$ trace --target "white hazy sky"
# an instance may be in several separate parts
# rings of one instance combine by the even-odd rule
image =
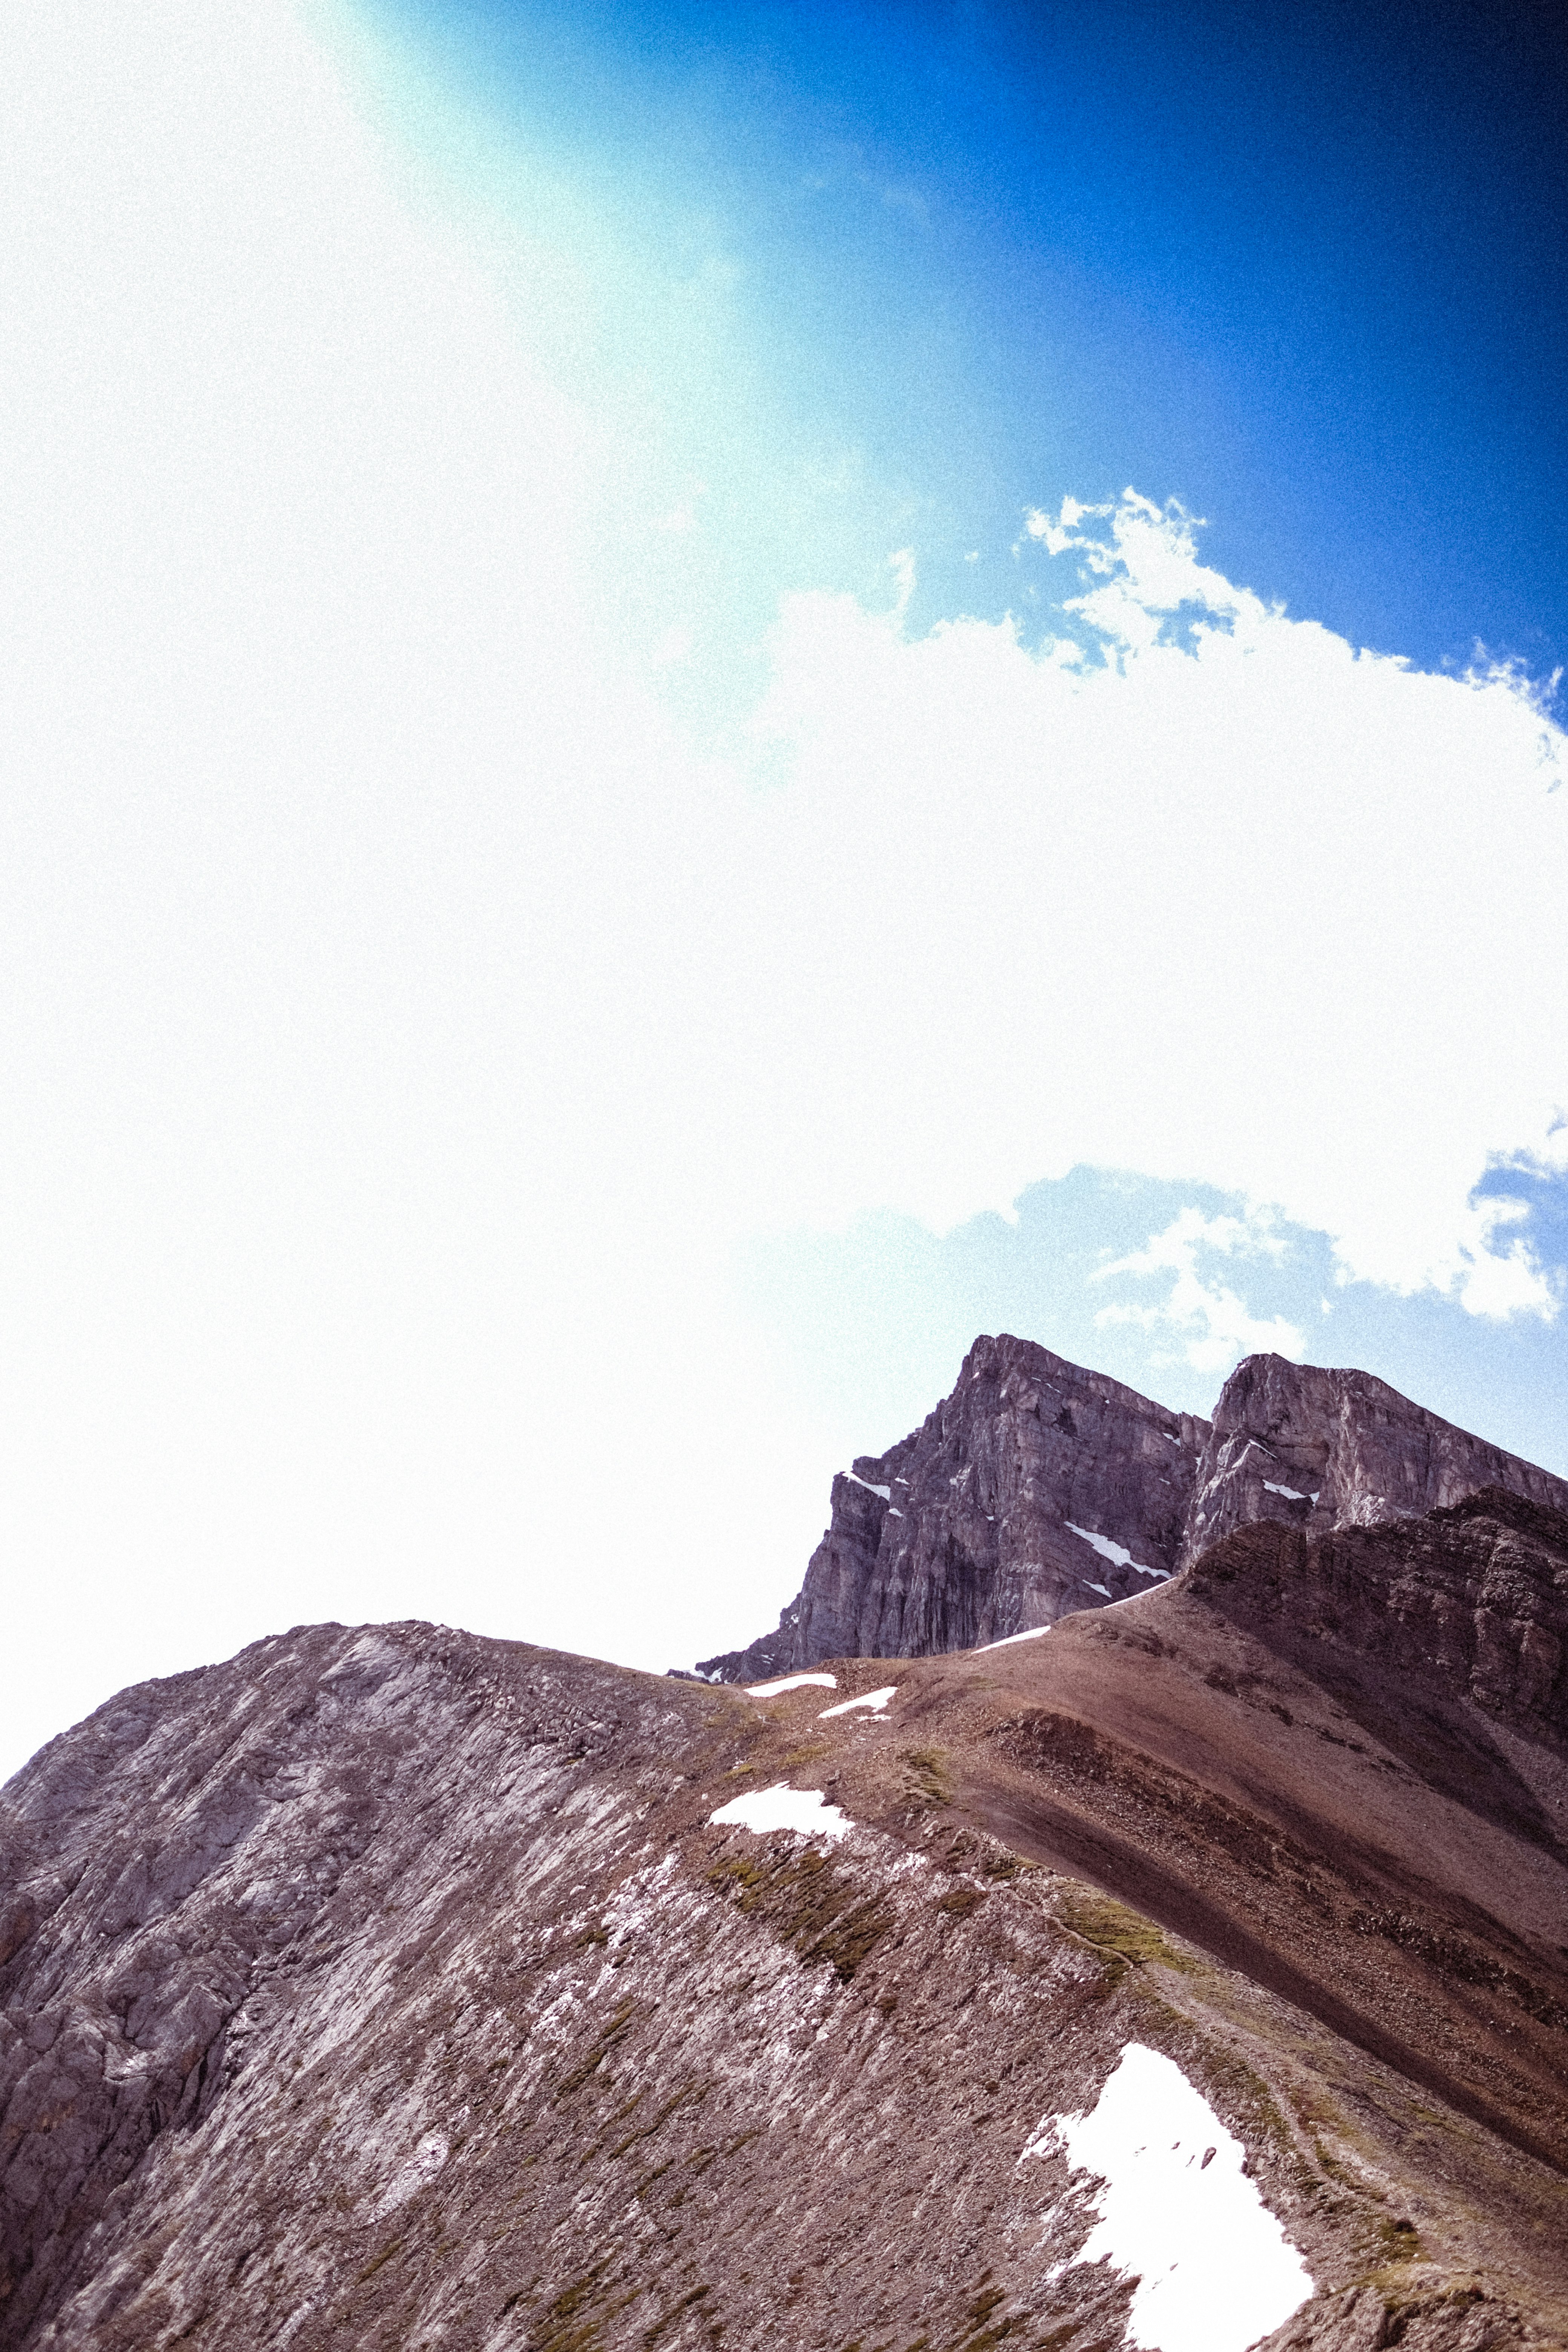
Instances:
[[[3,979],[5,1764],[128,1680],[195,1663],[300,1619],[426,1615],[661,1667],[762,1630],[796,1580],[847,1439],[837,1405],[774,1375],[731,1266],[751,1238],[892,1208],[942,1230],[1081,1161],[1222,1186],[1332,1238],[1342,1270],[1404,1292],[1443,1289],[1479,1318],[1552,1316],[1557,1293],[1524,1228],[1471,1196],[1489,1160],[1568,1165],[1568,875],[1561,734],[1510,677],[1437,678],[1363,654],[1208,572],[1183,518],[1145,503],[1018,520],[1019,623],[905,626],[909,558],[858,480],[823,524],[819,585],[766,576],[793,490],[777,447],[737,443],[721,340],[657,380],[658,335],[617,361],[614,237],[588,215],[528,216],[526,171],[476,205],[422,158],[347,22],[328,9],[66,3],[0,30],[5,439]],[[773,625],[737,663],[718,582]],[[730,516],[719,547],[698,462],[710,428]],[[1213,1369],[1267,1333],[1238,1302]],[[835,508],[832,475],[801,480],[796,519]],[[767,528],[734,520],[750,464]],[[1182,1234],[1161,1246],[1174,1286],[1192,1273]]]

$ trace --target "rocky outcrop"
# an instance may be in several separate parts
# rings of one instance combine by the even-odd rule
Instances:
[[[707,1679],[746,1684],[846,1656],[922,1656],[982,1645],[1146,1591],[1239,1527],[1271,1521],[1315,1533],[1420,1515],[1490,1485],[1552,1509],[1568,1510],[1568,1482],[1450,1424],[1364,1372],[1296,1365],[1274,1354],[1247,1358],[1225,1383],[1212,1424],[1171,1410],[1032,1343],[1006,1336],[976,1339],[952,1393],[917,1431],[879,1457],[859,1457],[832,1482],[830,1523],[775,1633],[700,1664]]]
[[[1405,2352],[1539,2352],[1565,2339],[1560,2252],[1568,2109],[1560,2094],[1563,1858],[1478,1810],[1468,1748],[1453,1753],[1458,1801],[1408,1767],[1179,1580],[1036,1643],[901,1669],[895,1693],[870,1664],[770,1702],[424,1625],[300,1628],[219,1665],[128,1692],[42,1752],[0,1796],[0,2347],[21,2352],[778,2352],[778,2347],[1023,2347],[1105,2352],[1131,2338],[1141,2259],[1090,2247],[1101,2183],[1070,2168],[1066,2136],[1130,2056],[1178,2069],[1209,2110],[1189,2147],[1162,2152],[1182,2195],[1215,2154],[1247,2177],[1311,2275],[1279,2343],[1307,2352],[1399,2343]],[[1266,2329],[1236,2326],[1235,2200],[1215,2245],[1180,2244],[1205,2346],[1232,2352]],[[1413,1726],[1430,1758],[1467,1702],[1423,1701]],[[1398,1830],[1396,1855],[1358,1850],[1345,1820]],[[1118,1902],[1084,1880],[1147,1888]]]
[[[1370,1527],[1452,1506],[1489,1485],[1559,1512],[1568,1511],[1568,1482],[1449,1423],[1364,1371],[1297,1365],[1271,1353],[1245,1359],[1225,1383],[1199,1465],[1182,1559],[1188,1562],[1237,1528],[1260,1521],[1279,1521],[1315,1535],[1335,1528]]]
[[[1191,1572],[1190,1589],[1294,1657],[1321,1665],[1337,1655],[1465,1699],[1532,1737],[1568,1741],[1568,1516],[1498,1487],[1487,1487],[1447,1508],[1373,1528],[1351,1527],[1313,1537],[1271,1523],[1237,1528],[1204,1553]]]
[[[1102,1374],[1079,1367],[1030,1342],[1005,1335],[974,1341],[954,1390],[918,1430],[879,1457],[862,1456],[832,1481],[831,1522],[809,1564],[801,1595],[784,1611],[776,1633],[699,1666],[709,1679],[752,1682],[838,1656],[917,1656],[985,1644],[1145,1589],[1176,1570],[1205,1423],[1173,1412]]]

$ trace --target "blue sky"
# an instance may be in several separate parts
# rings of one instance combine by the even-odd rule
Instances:
[[[1548,675],[1568,645],[1568,493],[1561,460],[1561,418],[1568,401],[1568,331],[1557,281],[1568,213],[1561,136],[1564,62],[1533,11],[1226,5],[545,7],[483,1],[387,12],[436,74],[642,222],[655,246],[721,234],[744,276],[740,307],[801,432],[838,436],[859,449],[889,503],[902,503],[922,558],[924,611],[1004,609],[1014,598],[1005,551],[1023,504],[1113,495],[1127,480],[1211,518],[1210,561],[1359,643],[1433,665],[1469,662],[1478,643]]]
[[[1372,1282],[1344,1281],[1326,1235],[1279,1220],[1250,1218],[1247,1202],[1207,1186],[1085,1168],[1025,1190],[1011,1218],[988,1212],[939,1236],[918,1220],[884,1212],[854,1220],[846,1230],[762,1237],[745,1247],[736,1278],[784,1376],[813,1395],[830,1395],[845,1422],[864,1428],[864,1451],[878,1452],[917,1423],[951,1385],[971,1340],[982,1328],[1022,1333],[1184,1411],[1208,1415],[1221,1372],[1240,1353],[1272,1345],[1308,1361],[1375,1368],[1380,1377],[1463,1427],[1507,1433],[1510,1446],[1568,1476],[1563,1351],[1560,1328],[1536,1316],[1479,1320],[1430,1290],[1405,1297]],[[1563,1185],[1523,1182],[1516,1173],[1493,1181],[1533,1200],[1546,1256],[1560,1266],[1568,1257]],[[1163,1264],[1131,1268],[1158,1235],[1173,1236]],[[1238,1304],[1251,1328],[1239,1346],[1229,1342]],[[1191,1267],[1185,1297],[1174,1291],[1177,1268]]]
[[[796,1587],[837,1467],[921,1419],[980,1329],[1014,1328],[1197,1411],[1252,1348],[1362,1365],[1489,1436],[1568,1472],[1568,793],[1552,671],[1564,643],[1561,75],[1521,14],[1152,9],[443,7],[372,0],[65,0],[0,25],[1,312],[12,401],[3,464],[5,795],[0,801],[0,1381],[11,1439],[2,1502],[16,1589],[1,1694],[13,1760],[111,1691],[301,1620],[427,1617],[663,1668],[752,1636]]]

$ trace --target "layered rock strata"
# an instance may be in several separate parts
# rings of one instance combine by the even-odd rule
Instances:
[[[1364,1371],[1296,1365],[1272,1353],[1246,1358],[1225,1383],[1199,1463],[1181,1555],[1185,1564],[1240,1525],[1276,1520],[1313,1535],[1333,1528],[1374,1526],[1453,1506],[1483,1487],[1494,1486],[1555,1511],[1568,1510],[1568,1482],[1445,1421]]]
[[[784,1611],[777,1633],[699,1667],[709,1679],[752,1682],[837,1656],[911,1656],[976,1647],[1150,1587],[1176,1570],[1207,1423],[1173,1412],[1102,1374],[1074,1365],[1038,1345],[1006,1335],[976,1339],[952,1391],[918,1430],[878,1457],[862,1456],[833,1479],[830,1524],[809,1564],[801,1595]]]
[[[1509,1498],[1477,1514],[1321,1538],[1243,1528],[1195,1571],[1033,1643],[885,1672],[868,1664],[769,1702],[423,1625],[300,1629],[219,1665],[126,1693],[41,1753],[0,1797],[0,2347],[28,2352],[754,2352],[872,2345],[1094,2352],[1141,2340],[1179,2292],[1206,2352],[1544,2352],[1568,2339],[1561,2252],[1568,2204],[1563,1759],[1555,1685],[1502,1679],[1476,1645],[1428,1673],[1444,1612],[1556,1626],[1568,1531],[1513,1520]],[[1237,2325],[1235,2207],[1212,2247],[1187,2233],[1158,2261],[1093,2236],[1105,2184],[1072,2168],[1068,2137],[1132,2053],[1181,2070],[1209,2117],[1159,2176],[1187,2200],[1216,2149],[1246,2177],[1309,2273],[1262,2326]],[[1248,1580],[1201,1577],[1258,1539],[1307,1555],[1318,1647],[1295,1666]],[[1348,1688],[1347,1664],[1378,1658],[1374,1709]]]
[[[1555,1510],[1568,1510],[1568,1482],[1446,1422],[1365,1372],[1295,1365],[1274,1354],[1247,1358],[1224,1385],[1213,1423],[1174,1412],[1032,1343],[1005,1335],[976,1339],[953,1391],[915,1432],[879,1457],[860,1456],[832,1482],[830,1523],[775,1633],[699,1664],[705,1679],[746,1684],[844,1656],[918,1656],[979,1646],[1147,1591],[1239,1527],[1274,1521],[1309,1533],[1374,1525],[1449,1506],[1489,1485]]]
[[[1373,1528],[1349,1527],[1314,1537],[1265,1521],[1237,1530],[1203,1553],[1186,1586],[1277,1651],[1310,1664],[1321,1678],[1355,1667],[1359,1679],[1398,1677],[1474,1705],[1499,1721],[1568,1751],[1568,1516],[1493,1486],[1467,1496],[1455,1507]]]

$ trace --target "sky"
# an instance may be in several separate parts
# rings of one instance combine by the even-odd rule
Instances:
[[[0,1770],[129,1682],[200,1664],[295,1622],[424,1617],[664,1669],[771,1627],[823,1527],[831,1473],[923,1419],[979,1330],[1017,1330],[1197,1412],[1247,1351],[1363,1366],[1467,1426],[1568,1474],[1568,865],[1559,666],[1568,644],[1561,60],[1521,11],[953,6],[654,6],[262,0],[221,22],[189,0],[67,0],[0,28],[5,521],[1,914],[5,1644]]]

